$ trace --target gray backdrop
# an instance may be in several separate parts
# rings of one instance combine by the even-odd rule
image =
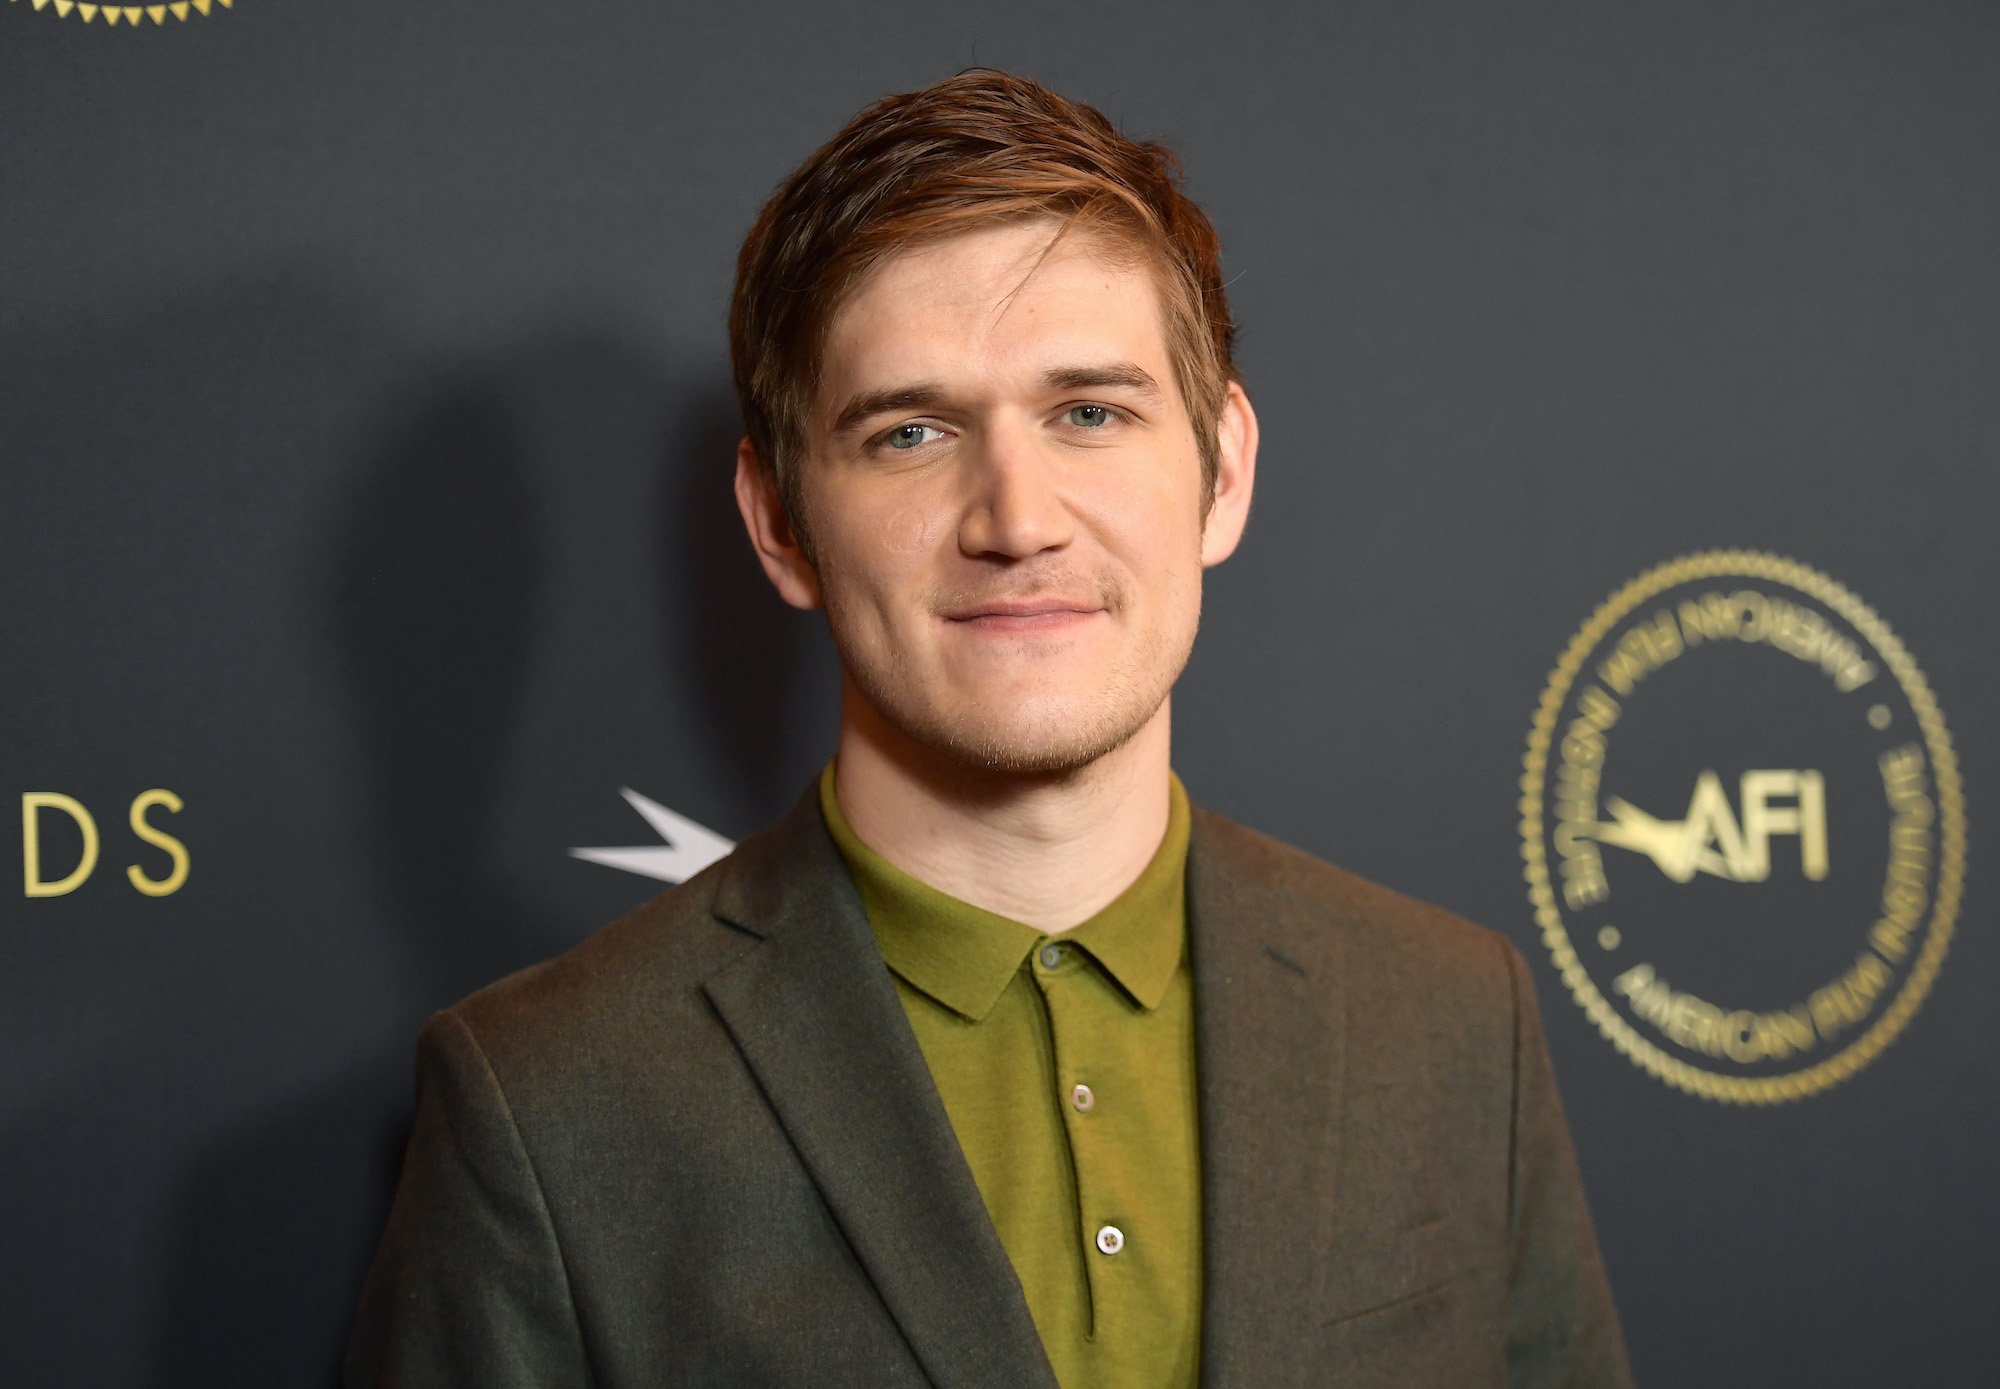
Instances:
[[[579,937],[661,886],[567,853],[655,841],[622,786],[734,838],[775,816],[830,751],[834,667],[825,637],[767,593],[733,517],[724,313],[737,243],[772,185],[862,103],[978,62],[1023,70],[1178,148],[1222,236],[1265,459],[1246,547],[1211,579],[1202,640],[1177,695],[1177,766],[1200,802],[1506,932],[1529,954],[1638,1375],[1647,1386],[1985,1384],[2000,1353],[1994,948],[1980,890],[1993,729],[2000,170],[2000,11],[1986,3],[989,5],[255,0],[116,29],[17,0],[0,7],[1,812],[34,791],[73,796],[102,829],[98,870],[67,895],[27,896],[21,836],[0,837],[0,1383],[324,1385],[395,1173],[415,1030],[429,1010]],[[1972,877],[1954,946],[1927,1001],[1883,1057],[1825,1094],[1778,1107],[1722,1105],[1668,1088],[1621,1057],[1568,997],[1524,892],[1516,803],[1529,716],[1568,637],[1619,584],[1672,555],[1737,544],[1794,556],[1856,589],[1911,646],[1951,723],[1970,799]],[[125,864],[161,878],[168,860],[126,826],[130,801],[168,788],[185,808],[150,816],[191,855],[186,885],[160,898],[134,891]],[[69,817],[40,813],[42,875],[59,879],[82,849]],[[1781,954],[1816,925],[1768,911],[1751,949]]]

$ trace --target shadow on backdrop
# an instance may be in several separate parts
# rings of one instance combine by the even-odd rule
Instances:
[[[308,618],[332,647],[364,753],[360,875],[386,879],[407,964],[377,987],[414,1002],[416,1012],[547,952],[552,935],[495,881],[486,862],[499,772],[532,658],[544,561],[529,456],[510,407],[510,383],[502,373],[475,373],[420,385],[355,477],[334,513],[329,569],[307,578],[318,599]],[[335,1085],[278,1110],[202,1160],[184,1183],[177,1211],[170,1311],[161,1331],[161,1380],[172,1385],[332,1384],[364,1270],[380,1231],[408,1119],[411,1034]]]
[[[809,640],[820,617],[792,612],[774,595],[746,537],[732,494],[733,462],[742,428],[740,409],[723,381],[691,393],[677,423],[674,445],[679,467],[661,471],[665,509],[676,519],[675,543],[657,549],[658,583],[670,604],[676,595],[688,595],[688,649],[668,651],[669,667],[688,670],[709,731],[721,742],[728,773],[738,782],[750,807],[783,807],[800,789],[792,780],[785,731],[792,727],[807,673]]]

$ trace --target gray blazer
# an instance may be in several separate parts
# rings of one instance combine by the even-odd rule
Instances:
[[[1055,1386],[1023,1297],[950,1126],[811,788],[785,818],[706,871],[551,960],[486,988],[429,1020],[418,1047],[416,1119],[391,1217],[366,1287],[346,1368],[349,1386],[928,1386],[979,1389]],[[1196,1014],[1205,1262],[1202,1363],[1205,1386],[1627,1386],[1630,1378],[1521,957],[1502,938],[1197,809],[1188,853],[1188,898]]]

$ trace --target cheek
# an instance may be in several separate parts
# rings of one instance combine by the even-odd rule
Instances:
[[[921,581],[943,550],[954,547],[960,508],[952,492],[948,469],[879,479],[855,488],[849,497],[847,535],[857,552],[871,556],[870,566],[899,582]]]
[[[1105,547],[1120,558],[1137,575],[1152,575],[1155,584],[1183,574],[1191,566],[1198,568],[1202,532],[1199,494],[1171,484],[1125,478],[1123,485],[1095,490],[1088,498],[1080,498],[1076,510]]]
[[[947,509],[921,497],[901,498],[882,510],[873,533],[874,540],[904,565],[910,565],[933,553],[948,529],[951,519]]]
[[[828,500],[836,503],[824,512],[825,524],[819,526],[823,578],[850,605],[884,606],[882,602],[923,586],[932,571],[935,551],[953,535],[949,512],[919,495],[853,494]]]

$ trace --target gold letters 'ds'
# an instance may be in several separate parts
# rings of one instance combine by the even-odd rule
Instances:
[[[61,792],[40,791],[21,794],[21,831],[24,896],[31,898],[59,897],[73,893],[91,877],[100,859],[101,837],[95,817],[79,800]],[[183,800],[170,790],[154,788],[135,797],[128,810],[128,824],[135,837],[165,853],[170,867],[164,877],[153,877],[136,864],[126,867],[126,878],[136,890],[150,897],[165,897],[182,889],[190,871],[190,856],[183,842],[149,821],[147,813],[157,807],[174,814],[183,810]],[[76,827],[82,841],[78,861],[60,878],[45,877],[41,836],[43,812],[56,812],[67,816]]]

